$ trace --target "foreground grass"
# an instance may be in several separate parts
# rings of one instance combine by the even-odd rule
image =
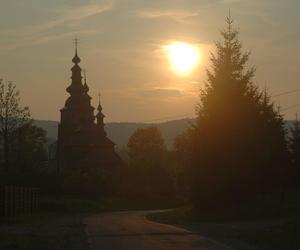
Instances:
[[[70,197],[51,197],[42,197],[41,202],[41,210],[45,212],[73,213],[88,213],[105,212],[114,211],[137,210],[146,210],[165,209],[172,208],[180,206],[183,202],[180,200],[175,198],[167,199],[165,197],[153,198],[132,198],[114,197],[94,199],[86,199]]]
[[[64,250],[70,249],[75,250],[85,250],[89,249],[83,226],[81,222],[85,215],[83,214],[50,213],[42,212],[44,213],[34,214],[34,215],[8,219],[0,221],[0,249],[3,250]]]
[[[32,215],[22,216],[14,218],[0,218],[0,224],[27,224],[38,223],[60,217],[79,214],[83,216],[86,214],[117,211],[136,210],[148,210],[167,209],[182,206],[183,201],[175,198],[171,199],[166,199],[165,197],[153,198],[135,198],[113,197],[94,199],[89,199],[67,196],[42,196],[41,199],[39,212]]]
[[[42,250],[40,249],[49,250],[62,250],[66,249],[62,242],[58,240],[52,239],[42,239],[41,237],[29,236],[24,236],[9,234],[0,234],[0,249],[3,250]]]
[[[257,249],[274,250],[280,250],[284,249],[289,250],[295,250],[299,249],[300,243],[300,219],[296,219],[291,221],[290,221],[278,226],[275,226],[267,228],[254,230],[242,231],[239,236],[242,241],[246,242],[250,245],[259,247]]]

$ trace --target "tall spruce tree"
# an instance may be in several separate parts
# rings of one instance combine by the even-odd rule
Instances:
[[[239,32],[233,27],[233,21],[231,17],[226,17],[227,27],[221,33],[223,40],[216,43],[216,53],[211,55],[212,68],[207,71],[207,80],[204,88],[200,94],[200,102],[197,108],[197,120],[192,129],[193,159],[191,176],[192,180],[192,198],[196,206],[204,208],[221,208],[225,205],[231,205],[247,200],[261,192],[281,184],[282,168],[286,149],[285,134],[282,117],[279,112],[270,101],[266,91],[259,91],[258,87],[254,85],[252,80],[255,74],[255,68],[246,69],[250,54],[249,52],[244,53],[238,37]]]
[[[294,168],[296,177],[295,180],[297,186],[300,186],[300,120],[297,118],[293,124],[293,127],[291,128],[291,132],[290,147],[292,164],[293,168]]]

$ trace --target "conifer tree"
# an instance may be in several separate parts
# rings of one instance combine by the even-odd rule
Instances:
[[[250,52],[242,52],[242,45],[238,38],[239,33],[233,26],[233,21],[231,17],[226,17],[227,27],[221,33],[223,40],[216,43],[216,53],[211,55],[211,69],[207,71],[207,80],[204,88],[200,94],[200,102],[197,108],[197,120],[191,129],[193,142],[192,185],[192,197],[196,206],[221,207],[227,204],[240,203],[254,196],[266,188],[270,188],[281,183],[279,179],[282,174],[281,169],[286,149],[285,134],[283,127],[283,119],[279,112],[270,101],[266,91],[262,93],[253,82],[255,68],[247,68]]]
[[[294,167],[296,175],[296,185],[299,186],[300,186],[300,122],[298,118],[297,118],[293,124],[293,128],[292,126],[291,131],[290,148],[291,154],[292,166]]]

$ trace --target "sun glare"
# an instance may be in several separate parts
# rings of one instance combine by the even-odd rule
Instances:
[[[164,49],[167,54],[172,70],[176,73],[182,76],[185,76],[189,74],[197,67],[200,62],[200,54],[199,50],[196,46],[181,42],[175,42],[168,45],[164,46]]]

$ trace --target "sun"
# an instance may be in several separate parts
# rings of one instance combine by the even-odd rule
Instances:
[[[187,43],[181,42],[174,42],[170,44],[165,46],[164,45],[164,50],[166,53],[171,66],[172,70],[179,75],[184,76],[188,75],[197,67],[200,62],[200,55],[199,48],[193,45]]]

